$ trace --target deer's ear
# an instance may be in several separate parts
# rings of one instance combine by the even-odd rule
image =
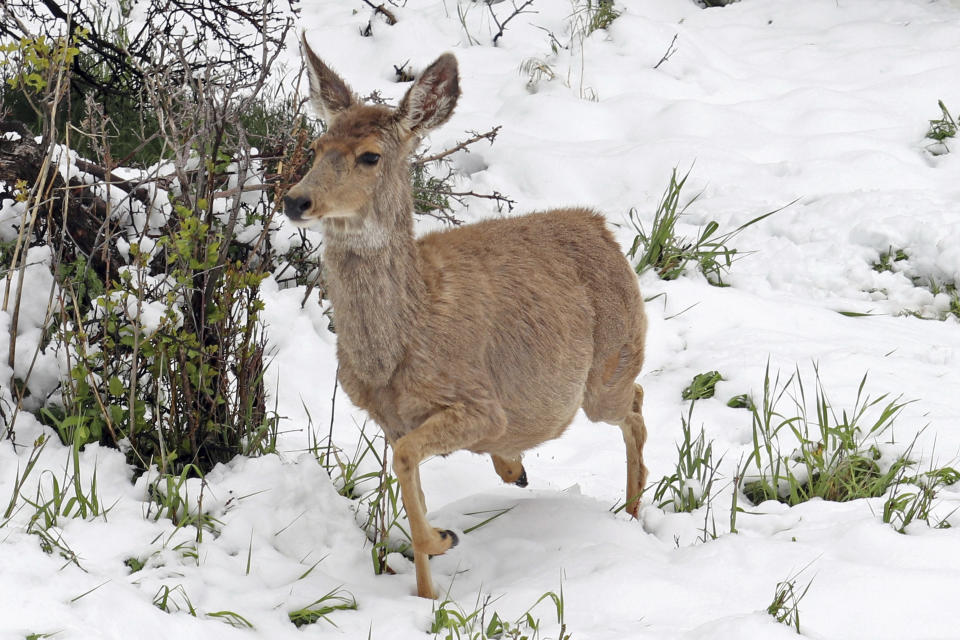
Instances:
[[[444,53],[426,69],[409,89],[399,105],[397,112],[398,122],[407,129],[417,135],[422,136],[430,130],[439,126],[448,120],[453,111],[460,93],[457,61],[451,53]]]
[[[312,106],[324,120],[328,120],[357,102],[350,87],[314,53],[307,42],[304,34],[301,41],[306,59],[309,76],[310,97]]]

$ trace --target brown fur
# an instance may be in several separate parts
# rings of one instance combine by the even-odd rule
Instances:
[[[286,196],[287,214],[298,224],[323,223],[326,278],[336,320],[341,384],[353,402],[368,412],[383,429],[394,450],[394,465],[411,527],[420,596],[435,597],[427,557],[446,552],[456,540],[452,533],[429,527],[417,465],[426,457],[462,450],[491,455],[498,475],[508,482],[525,481],[521,453],[563,433],[581,406],[591,420],[619,424],[627,448],[627,510],[636,516],[646,474],[641,454],[646,435],[641,411],[642,389],[634,383],[643,363],[646,318],[635,275],[599,214],[579,207],[487,221],[414,239],[408,158],[422,134],[447,120],[459,94],[456,60],[446,53],[424,72],[396,109],[358,104],[348,86],[304,45],[311,70],[311,95],[330,128],[316,143],[316,165]],[[373,166],[362,159],[369,152],[381,155]]]

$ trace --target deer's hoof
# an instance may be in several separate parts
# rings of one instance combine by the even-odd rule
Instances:
[[[459,539],[457,535],[453,531],[449,530],[441,530],[440,533],[441,538],[444,540],[450,539],[450,548],[456,547],[459,543]]]
[[[436,529],[442,543],[447,544],[444,548],[436,553],[429,553],[429,557],[432,558],[445,553],[450,549],[456,546],[459,542],[459,538],[453,531]]]
[[[525,469],[523,469],[520,476],[514,483],[517,487],[525,487],[528,485],[528,481],[527,474]]]

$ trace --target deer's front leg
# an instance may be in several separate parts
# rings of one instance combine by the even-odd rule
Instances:
[[[429,562],[430,556],[441,554],[458,543],[458,537],[451,531],[431,528],[426,518],[426,509],[425,500],[420,484],[419,463],[408,470],[406,464],[398,464],[395,447],[394,468],[401,487],[401,496],[411,527],[411,535],[413,543],[418,596],[435,600],[437,595],[433,585]],[[436,543],[439,535],[441,545]],[[404,466],[404,474],[399,470]]]
[[[413,545],[419,597],[435,598],[436,594],[432,584],[428,560],[429,556],[442,554],[458,543],[456,535],[452,531],[438,529],[431,526],[426,517],[426,509],[420,484],[419,463],[430,456],[446,454],[466,448],[479,440],[494,437],[504,429],[505,421],[501,411],[482,411],[459,404],[438,412],[423,422],[419,427],[397,440],[393,447],[393,468],[401,487],[401,496],[410,525]]]

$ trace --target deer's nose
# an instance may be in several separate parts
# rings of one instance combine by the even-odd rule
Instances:
[[[293,220],[297,220],[301,219],[303,215],[311,206],[311,199],[306,196],[292,196],[288,195],[283,198],[285,212],[286,216]]]

